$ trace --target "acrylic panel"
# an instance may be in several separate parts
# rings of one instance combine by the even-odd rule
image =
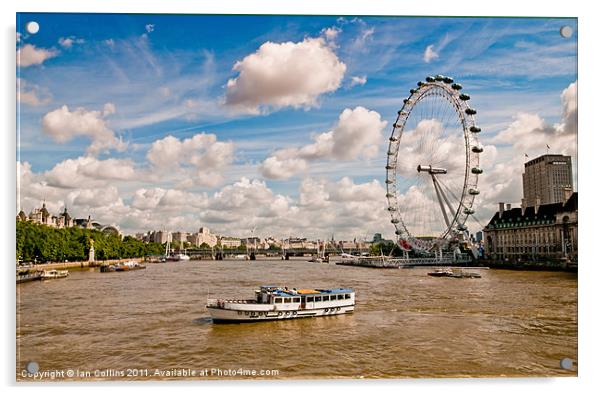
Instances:
[[[578,169],[577,164],[577,18],[460,17],[18,13],[16,38],[17,138],[16,279],[16,380],[27,381],[415,378],[577,376]]]

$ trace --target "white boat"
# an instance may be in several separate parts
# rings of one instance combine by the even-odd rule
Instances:
[[[179,253],[175,254],[175,253],[166,258],[166,260],[171,261],[189,261],[190,259],[190,258],[187,254]]]
[[[318,240],[317,243],[316,247],[317,251],[316,255],[311,258],[308,262],[317,263],[326,263],[330,262],[328,257],[325,253],[326,249],[326,245],[324,242],[322,250],[320,247],[320,240]]]
[[[69,274],[68,270],[59,270],[53,269],[51,270],[44,270],[41,276],[42,279],[53,279],[64,278],[68,276],[69,276]]]
[[[355,304],[355,292],[351,289],[346,288],[324,289],[290,289],[285,287],[269,286],[261,286],[259,290],[255,290],[255,299],[244,300],[222,299],[208,299],[206,306],[212,318],[214,323],[262,321],[337,315],[353,313]]]

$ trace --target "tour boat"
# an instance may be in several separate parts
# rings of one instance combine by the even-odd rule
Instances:
[[[52,270],[44,270],[41,276],[42,280],[48,279],[66,278],[69,274],[68,270],[58,270],[54,269]]]
[[[214,323],[263,321],[335,315],[353,313],[355,304],[355,292],[351,289],[346,288],[324,289],[290,289],[285,287],[269,286],[261,286],[259,290],[255,290],[255,299],[242,300],[222,299],[208,299],[206,306],[212,318]]]

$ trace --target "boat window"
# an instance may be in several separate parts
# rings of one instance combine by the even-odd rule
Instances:
[[[291,303],[291,298],[284,298],[284,303]]]
[[[295,297],[294,299],[293,297],[293,303],[300,303],[300,299],[299,297]]]
[[[275,298],[275,303],[282,303],[282,298]]]
[[[336,300],[336,295],[331,295],[330,298],[330,300]]]
[[[315,298],[315,302],[320,302],[322,301],[322,297],[320,296],[316,296]]]
[[[349,294],[345,294],[345,299],[350,299],[351,297],[351,295]]]
[[[314,297],[307,297],[307,302],[314,302]]]
[[[338,296],[337,294],[337,299],[340,300],[344,299],[344,295],[343,294],[339,294]]]

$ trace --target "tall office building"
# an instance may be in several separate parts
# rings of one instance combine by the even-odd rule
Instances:
[[[523,193],[526,206],[533,206],[540,204],[564,203],[573,192],[573,187],[572,166],[571,157],[557,154],[546,154],[525,163],[525,171],[523,175]]]

